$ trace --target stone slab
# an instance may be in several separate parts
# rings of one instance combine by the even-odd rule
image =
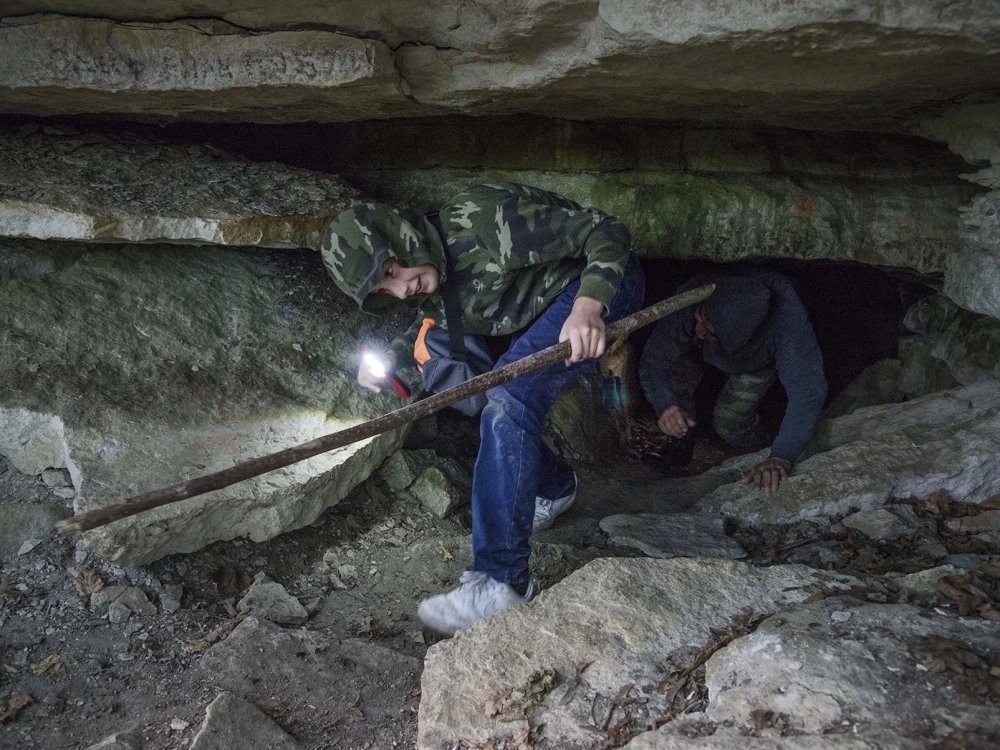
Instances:
[[[703,719],[740,728],[754,727],[754,710],[784,716],[791,727],[807,736],[823,735],[834,729],[842,731],[846,720],[852,737],[865,739],[870,733],[892,747],[891,734],[900,738],[966,736],[969,742],[962,747],[980,746],[972,741],[977,734],[981,740],[1000,732],[1000,713],[961,688],[962,676],[948,670],[940,673],[928,672],[929,657],[958,645],[987,661],[1000,645],[1000,623],[926,612],[915,606],[865,604],[844,598],[829,599],[789,609],[765,621],[756,631],[715,654],[706,664],[706,683],[711,698]]]
[[[662,559],[677,557],[722,558],[735,559],[745,557],[746,553],[739,543],[725,534],[725,516],[713,514],[696,514],[678,513],[663,515],[652,514],[620,515],[610,516],[601,520],[600,526],[610,537],[615,544],[637,548],[649,556]]]
[[[140,243],[161,242],[285,248],[317,248],[328,220],[349,206],[357,192],[335,177],[272,163],[252,163],[206,147],[159,144],[136,137],[78,133],[74,130],[29,125],[16,132],[0,131],[0,236],[113,243]]]
[[[827,449],[798,463],[792,474],[775,494],[769,495],[739,483],[727,484],[713,491],[694,504],[695,511],[720,513],[751,525],[790,523],[812,517],[837,517],[882,506],[892,498],[925,497],[942,490],[966,502],[979,503],[1000,492],[1000,411],[1000,382],[986,381],[969,386],[899,404],[858,409],[853,414],[820,424],[810,450]]]
[[[464,740],[484,743],[515,737],[530,726],[544,725],[543,736],[553,745],[588,747],[594,736],[585,729],[597,694],[613,696],[631,682],[651,719],[662,715],[664,695],[654,689],[660,678],[655,665],[671,657],[695,652],[711,639],[710,628],[722,628],[748,608],[760,614],[774,612],[808,597],[810,587],[848,585],[851,580],[800,566],[754,567],[734,561],[681,559],[666,560],[607,558],[589,563],[529,603],[503,611],[459,632],[454,638],[431,647],[424,662],[417,749],[438,750]],[[486,703],[508,689],[524,686],[544,667],[551,667],[558,676],[556,688],[542,695],[526,715],[505,720],[487,715]],[[570,681],[580,664],[587,665],[574,689],[568,694]]]
[[[995,7],[991,2],[942,6],[929,0],[891,6],[848,0],[775,5],[760,1],[732,5],[700,0],[667,10],[657,2],[537,2],[508,5],[379,1],[256,3],[239,0],[208,4],[191,0],[155,0],[138,10],[107,0],[11,0],[4,5],[10,54],[0,68],[10,70],[3,89],[5,110],[44,113],[156,110],[218,118],[227,116],[268,121],[339,119],[397,111],[434,115],[445,111],[481,115],[531,112],[574,119],[644,118],[714,120],[729,118],[801,128],[824,127],[831,130],[900,130],[913,121],[913,110],[995,88],[995,56],[999,45]],[[69,31],[48,29],[66,19],[37,18],[30,14],[75,16]],[[358,52],[329,29],[352,35],[354,44],[378,39]],[[77,21],[88,18],[117,20],[93,29]],[[151,87],[161,95],[155,100],[128,95]],[[120,103],[109,89],[116,83],[126,91]],[[201,57],[207,60],[204,70],[190,61]],[[732,51],[738,50],[740,65],[732,65]]]
[[[308,251],[280,252],[160,246],[103,248],[70,244],[71,262],[51,265],[51,271],[0,284],[0,453],[25,474],[65,467],[77,491],[73,509],[80,513],[296,445],[366,420],[392,409],[388,399],[365,393],[355,385],[356,355],[364,341],[384,341],[407,322],[368,318],[328,280],[318,255]],[[196,550],[214,541],[246,536],[259,541],[308,524],[367,477],[404,439],[399,431],[326,454],[180,504],[167,506],[87,533],[84,539],[98,554],[123,564],[143,564],[172,553]],[[0,258],[11,244],[20,248],[21,240],[0,240]]]
[[[109,113],[268,123],[309,120],[336,121],[375,118],[423,111],[407,95],[410,89],[394,65],[392,50],[383,42],[320,29],[253,31],[210,18],[163,24],[122,24],[103,18],[49,17],[10,19],[0,26],[0,49],[5,50],[0,65],[0,105],[5,110],[32,114]],[[214,15],[200,10],[189,17]],[[303,24],[317,23],[311,15]]]

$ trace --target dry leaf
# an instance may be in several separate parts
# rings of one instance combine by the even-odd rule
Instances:
[[[62,664],[60,655],[54,654],[49,656],[37,663],[30,666],[35,675],[42,675],[50,671],[57,672],[61,669]]]
[[[422,693],[421,686],[417,685],[408,692],[407,695],[408,698],[413,698],[420,697]]]
[[[195,655],[199,655],[204,653],[214,644],[206,639],[195,639],[187,642],[186,644],[190,654]]]
[[[452,553],[449,549],[442,545],[441,545],[436,548],[436,551],[441,557],[444,561],[449,561],[455,559]]]
[[[88,597],[92,594],[103,589],[105,584],[103,580],[96,570],[91,569],[77,575],[75,581],[76,589],[79,595],[83,597]]]
[[[486,701],[484,708],[485,717],[489,718],[508,713],[513,707],[513,702],[511,701],[512,687],[510,687],[494,696],[494,697]]]
[[[210,637],[190,640],[186,644],[190,653],[195,655],[204,653],[212,645],[220,640],[227,635],[239,625],[250,613],[251,609],[247,608],[237,613],[236,616],[218,625],[209,635],[215,634],[215,637]]]
[[[533,746],[530,737],[530,729],[526,729],[521,732],[515,737],[512,740],[514,750],[533,750]]]
[[[10,699],[7,710],[0,717],[0,724],[6,724],[15,720],[20,710],[34,702],[32,697],[27,694],[19,694]]]

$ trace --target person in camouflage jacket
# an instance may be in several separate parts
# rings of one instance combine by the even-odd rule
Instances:
[[[417,611],[423,623],[447,635],[505,607],[529,600],[538,588],[528,569],[530,533],[537,514],[537,500],[549,499],[552,516],[571,505],[576,493],[576,473],[542,445],[541,430],[560,389],[585,372],[605,350],[604,326],[640,308],[644,290],[641,268],[631,256],[629,231],[613,217],[549,192],[513,183],[479,185],[458,195],[436,214],[395,208],[378,203],[360,203],[339,215],[328,227],[321,246],[323,260],[334,281],[365,310],[375,313],[416,306],[447,326],[442,290],[458,300],[463,331],[480,336],[515,335],[510,349],[497,361],[496,368],[567,339],[572,345],[570,358],[488,391],[481,421],[482,441],[473,476],[473,565],[453,591],[424,600]],[[402,365],[412,357],[412,342],[394,342],[394,358]],[[376,389],[378,384],[359,375],[362,385]]]

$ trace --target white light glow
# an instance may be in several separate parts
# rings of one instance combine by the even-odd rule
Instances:
[[[363,360],[366,366],[373,375],[378,378],[385,378],[386,374],[385,366],[382,360],[377,356],[371,353],[365,353],[363,356]]]

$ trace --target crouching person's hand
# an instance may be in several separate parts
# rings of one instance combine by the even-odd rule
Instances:
[[[690,428],[695,426],[696,422],[691,418],[682,410],[678,406],[674,405],[664,410],[658,420],[658,424],[661,430],[667,435],[674,438],[680,438],[686,436]]]
[[[596,299],[580,296],[575,299],[572,310],[564,323],[559,336],[559,343],[567,340],[571,342],[571,357],[565,361],[566,366],[586,359],[599,357],[604,354],[606,345],[605,326],[602,317],[605,305]]]
[[[741,484],[751,484],[757,489],[762,490],[767,494],[778,490],[781,482],[787,478],[792,468],[792,463],[783,458],[772,457],[760,462],[749,469],[741,480]]]

